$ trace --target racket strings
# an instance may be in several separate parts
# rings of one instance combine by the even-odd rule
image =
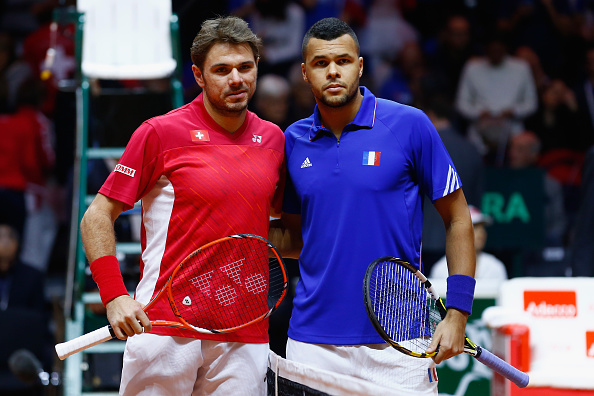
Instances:
[[[286,294],[287,282],[287,275],[284,269],[284,264],[280,263],[278,258],[270,258],[268,264],[269,268],[268,277],[268,307],[272,309],[277,308],[280,303]]]
[[[275,266],[269,263],[269,253],[270,249],[266,243],[258,238],[230,238],[198,251],[186,259],[174,274],[170,289],[170,298],[174,312],[191,326],[217,330],[224,330],[240,327],[270,313],[270,311],[284,294],[285,286],[284,272],[277,262]]]
[[[439,315],[436,311],[434,301],[429,296],[422,282],[410,270],[395,262],[388,261],[377,264],[370,285],[370,290],[373,310],[382,328],[392,340],[415,353],[424,353],[430,343],[437,324],[439,320]]]

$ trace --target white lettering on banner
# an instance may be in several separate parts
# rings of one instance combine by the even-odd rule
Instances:
[[[536,317],[576,317],[578,310],[577,299],[575,290],[524,290],[524,307],[525,311]]]
[[[557,304],[547,304],[544,300],[537,305],[535,302],[530,302],[527,307],[526,311],[534,316],[547,316],[568,317],[572,317],[576,316],[577,309],[575,305]]]
[[[122,165],[121,164],[117,164],[115,168],[115,171],[127,175],[127,176],[134,177],[136,170]]]

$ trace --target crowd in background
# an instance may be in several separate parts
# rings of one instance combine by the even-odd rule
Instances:
[[[542,238],[525,250],[519,246],[485,249],[503,261],[509,276],[552,275],[594,276],[593,232],[594,221],[589,203],[592,188],[591,161],[594,138],[594,0],[245,0],[209,1],[173,0],[173,11],[180,19],[184,93],[187,103],[198,93],[190,68],[189,47],[203,19],[227,13],[244,18],[263,41],[257,92],[250,105],[252,111],[283,128],[312,113],[315,101],[301,74],[301,40],[308,27],[321,18],[333,16],[347,21],[359,36],[364,65],[362,83],[378,96],[423,109],[439,132],[456,165],[469,203],[485,210],[485,191],[493,188],[490,179],[499,169],[532,178],[541,177],[536,184],[542,188]],[[41,0],[6,0],[0,6],[0,225],[10,225],[1,241],[16,239],[18,248],[9,261],[27,266],[34,274],[18,280],[44,278],[57,281],[46,286],[48,302],[39,308],[38,301],[27,308],[49,310],[52,294],[62,298],[70,231],[76,120],[74,90],[77,67],[73,24],[59,18],[59,10],[75,6],[75,1]],[[427,206],[423,255],[427,273],[444,252],[443,232],[435,213]],[[15,265],[0,266],[0,312],[18,302],[6,297]],[[167,85],[157,81],[101,82],[102,87],[122,86],[157,93],[167,90]],[[105,141],[108,122],[109,109],[92,118],[92,142]],[[114,125],[132,125],[118,136],[123,145],[144,114],[133,120],[126,119],[132,112],[120,108]],[[112,166],[97,162],[89,168],[90,189],[101,184]],[[536,168],[539,172],[516,172]]]
[[[594,266],[572,250],[577,238],[588,238],[575,230],[582,196],[582,170],[585,157],[594,139],[594,2],[587,0],[510,0],[492,1],[470,0],[451,1],[429,0],[279,0],[233,0],[228,2],[225,12],[245,18],[265,43],[260,65],[259,87],[251,110],[283,127],[311,113],[313,98],[301,76],[301,38],[308,27],[322,17],[335,16],[348,22],[357,31],[365,64],[362,82],[378,96],[423,109],[433,121],[457,166],[469,204],[488,209],[484,193],[493,189],[492,178],[510,177],[506,172],[528,178],[542,191],[542,208],[529,208],[542,214],[539,224],[543,235],[524,249],[521,244],[499,243],[495,232],[490,239],[492,252],[504,261],[510,277],[532,275],[549,276],[594,274]],[[424,240],[424,261],[426,273],[444,252],[443,229],[428,204]]]

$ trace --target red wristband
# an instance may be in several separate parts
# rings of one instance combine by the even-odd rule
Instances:
[[[119,262],[116,257],[112,255],[108,255],[99,258],[93,261],[90,265],[90,267],[93,279],[98,286],[102,302],[104,306],[113,299],[119,296],[129,294],[124,284],[122,275],[119,266]]]

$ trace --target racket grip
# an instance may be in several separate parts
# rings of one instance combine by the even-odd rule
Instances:
[[[71,355],[91,347],[109,340],[115,337],[115,335],[110,325],[108,325],[78,337],[66,342],[55,345],[55,349],[60,360],[63,360]]]
[[[528,374],[524,373],[482,347],[481,352],[476,358],[477,360],[508,379],[516,384],[519,388],[523,388],[527,386],[529,382],[529,378]]]

